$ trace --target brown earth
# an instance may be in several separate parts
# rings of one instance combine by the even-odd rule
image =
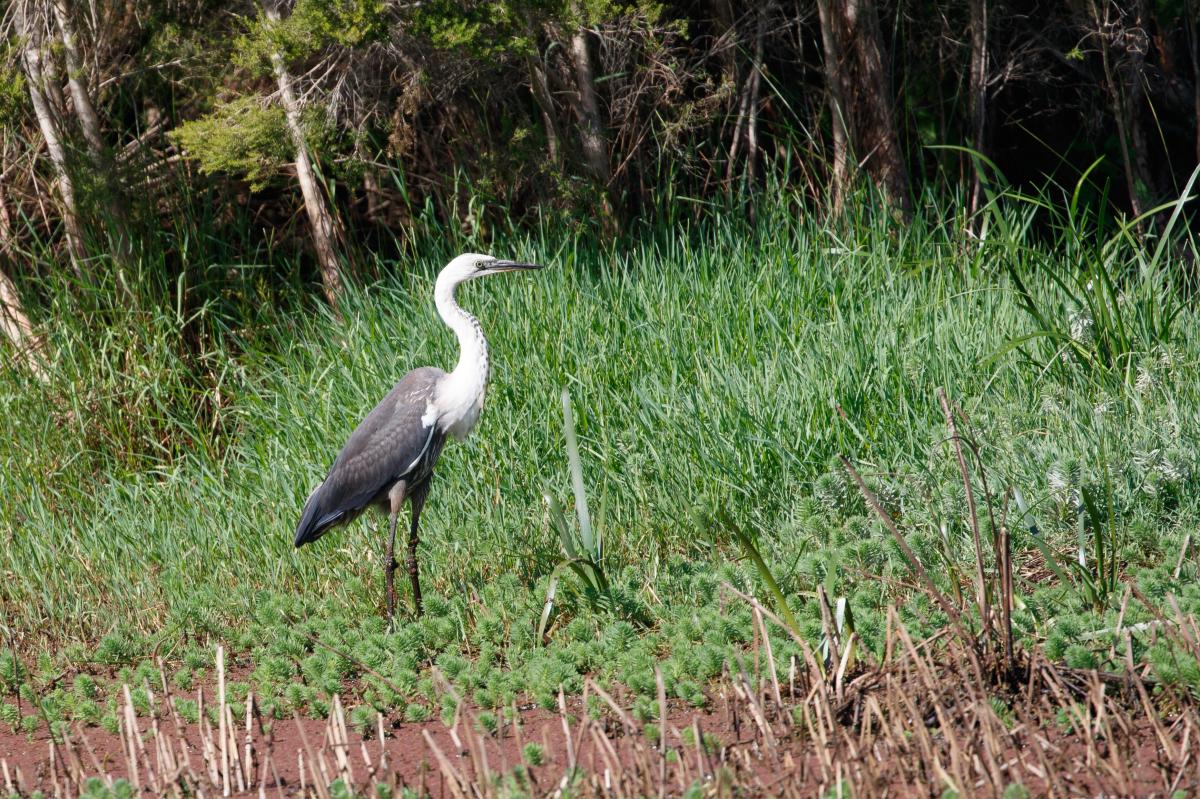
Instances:
[[[44,733],[29,738],[0,731],[0,773],[5,791],[26,796],[35,788],[59,797],[77,796],[86,778],[134,779],[145,795],[329,796],[328,785],[340,778],[366,796],[373,782],[408,787],[436,799],[521,793],[537,796],[556,795],[569,784],[575,796],[677,796],[696,783],[710,796],[823,796],[840,784],[854,796],[941,796],[948,787],[962,796],[1001,796],[1008,786],[1021,783],[1032,796],[1168,796],[1200,792],[1200,720],[1195,703],[1135,674],[1129,678],[1063,669],[1037,657],[1019,656],[1009,671],[954,642],[928,641],[915,645],[901,632],[885,661],[852,675],[832,667],[826,672],[814,658],[794,675],[734,673],[711,687],[709,705],[703,712],[668,702],[666,753],[630,714],[620,696],[610,697],[589,681],[582,696],[562,699],[559,712],[520,707],[519,724],[505,723],[493,732],[482,731],[477,710],[463,706],[452,725],[379,720],[385,734],[351,732],[337,700],[328,720],[296,719],[275,722],[268,731],[227,714],[230,744],[221,752],[219,727],[178,724],[163,701],[157,718],[135,718],[127,705],[120,736],[95,728],[72,730],[64,741],[53,745]],[[528,743],[541,745],[545,761],[514,776]],[[592,719],[584,712],[589,695],[600,697],[603,713]]]

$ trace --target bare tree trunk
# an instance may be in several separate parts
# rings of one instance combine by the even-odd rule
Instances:
[[[291,77],[280,53],[272,53],[271,58],[276,75],[290,136],[296,153],[295,165],[312,234],[313,242],[320,268],[324,293],[329,304],[336,310],[343,287],[340,264],[334,242],[345,239],[339,233],[339,228],[317,179],[308,151],[299,102],[295,94]],[[281,19],[276,11],[267,8],[267,17],[275,23]]]
[[[382,193],[379,187],[375,166],[368,166],[363,174],[363,188],[367,204],[367,219],[373,225],[378,225],[382,223],[381,214],[382,208],[379,197]]]
[[[971,55],[970,64],[970,97],[972,132],[972,146],[977,153],[986,154],[988,73],[988,56],[987,41],[988,13],[986,0],[970,0]],[[968,214],[973,220],[980,206],[982,190],[979,168],[973,168]]]
[[[62,81],[59,75],[60,65],[52,43],[47,43],[53,40],[47,29],[43,34],[48,38],[42,42],[41,50],[42,60],[41,66],[43,75],[46,80],[41,88],[47,100],[54,121],[60,131],[65,131],[66,102],[62,90]]]
[[[7,134],[0,141],[0,265],[2,265],[14,246],[15,237],[12,216],[9,210],[8,193],[6,187],[6,181],[8,177],[8,165],[9,143]]]
[[[767,9],[760,5],[757,10],[757,20],[754,53],[752,65],[750,101],[747,124],[747,177],[750,184],[754,184],[759,153],[758,140],[758,120],[760,101],[760,96],[767,17]]]
[[[527,64],[530,74],[532,93],[542,115],[550,161],[556,166],[560,165],[560,140],[555,118],[554,104],[545,70],[535,56],[527,56]]]
[[[104,145],[100,131],[100,122],[91,99],[85,80],[85,70],[79,52],[74,25],[68,11],[63,5],[63,0],[51,0],[51,5],[60,33],[67,70],[68,86],[74,108],[91,158],[96,169],[103,174],[107,169]]]
[[[1144,123],[1143,106],[1145,83],[1145,60],[1150,44],[1149,29],[1149,12],[1145,0],[1134,0],[1133,7],[1136,15],[1133,26],[1128,35],[1128,51],[1130,62],[1128,69],[1128,93],[1127,106],[1130,122],[1130,130],[1135,173],[1141,188],[1148,198],[1152,207],[1163,194],[1150,164],[1148,139]]]
[[[864,169],[878,187],[889,204],[906,218],[912,213],[908,175],[899,141],[892,98],[883,55],[878,16],[874,0],[827,0],[823,22],[829,26],[838,56],[833,69],[843,102],[853,101],[841,107],[846,117],[849,142],[860,167]]]
[[[76,277],[83,278],[81,263],[84,257],[83,239],[75,193],[66,151],[56,116],[47,95],[54,89],[54,82],[45,73],[47,58],[41,21],[34,18],[29,0],[22,0],[15,9],[17,27],[24,39],[23,61],[32,104],[56,177],[56,186],[62,205],[62,215],[68,247]]]
[[[20,358],[24,360],[31,373],[41,381],[47,380],[43,359],[43,342],[34,333],[32,327],[24,311],[15,287],[10,278],[0,270],[0,331],[11,343]]]
[[[18,354],[25,362],[32,374],[42,381],[46,380],[44,357],[44,341],[34,333],[13,283],[6,273],[0,268],[0,331],[11,343]],[[0,230],[0,267],[11,260],[15,245],[15,235],[6,184],[8,165],[9,140],[6,134],[0,153]]]
[[[109,155],[102,138],[100,122],[86,82],[86,69],[80,54],[74,23],[64,0],[49,0],[58,27],[67,71],[67,81],[73,110],[86,144],[90,161],[103,186],[107,189],[103,202],[113,224],[107,225],[109,243],[115,260],[117,284],[128,299],[134,295],[125,274],[125,265],[132,253],[132,241],[127,209],[113,162]]]
[[[574,100],[574,109],[579,119],[580,143],[588,168],[600,191],[600,220],[605,232],[611,234],[615,229],[612,204],[609,193],[611,175],[607,145],[604,137],[588,41],[588,31],[582,26],[571,36],[568,49],[574,73],[576,88]],[[583,13],[576,3],[573,8],[582,21]]]
[[[580,119],[580,143],[590,171],[599,184],[607,187],[610,172],[607,149],[602,132],[602,127],[588,42],[588,31],[582,27],[571,36],[569,49],[574,70],[577,90],[575,109]]]
[[[848,134],[841,88],[841,80],[838,66],[841,60],[836,39],[833,33],[829,0],[817,0],[818,14],[821,31],[824,67],[830,111],[833,152],[832,175],[832,193],[833,215],[841,215],[848,187],[849,172],[847,166]]]
[[[748,76],[742,83],[741,88],[738,92],[738,111],[729,148],[725,179],[728,193],[733,193],[733,180],[737,158],[741,144],[745,119],[746,119],[751,101],[752,78]]]
[[[734,134],[730,145],[726,175],[726,180],[731,189],[737,156],[743,139],[746,144],[746,169],[744,175],[747,184],[752,184],[755,178],[758,153],[758,137],[757,125],[760,102],[761,77],[763,62],[763,44],[766,28],[766,8],[760,5],[756,11],[756,27],[754,49],[750,70],[745,79],[740,92],[739,110],[734,127]]]
[[[1137,101],[1140,97],[1141,65],[1140,44],[1127,45],[1133,54],[1132,64],[1129,68],[1131,85],[1127,87],[1120,73],[1120,64],[1116,63],[1109,35],[1116,24],[1125,28],[1122,39],[1133,35],[1122,20],[1115,22],[1110,17],[1111,5],[1105,0],[1103,17],[1096,2],[1092,0],[1090,6],[1095,35],[1099,38],[1107,94],[1110,100],[1110,108],[1116,123],[1121,152],[1123,170],[1132,214],[1136,218],[1142,215],[1144,208],[1141,197],[1142,189],[1149,190],[1151,186],[1144,138],[1137,126]],[[1136,4],[1139,15],[1138,24],[1144,24],[1143,6],[1140,2]],[[1136,227],[1140,235],[1145,232],[1144,222],[1139,222]]]

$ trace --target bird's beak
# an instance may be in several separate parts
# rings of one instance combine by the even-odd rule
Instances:
[[[520,271],[537,270],[543,268],[542,265],[523,263],[506,260],[495,260],[488,264],[483,271],[486,273],[496,273],[514,271]]]

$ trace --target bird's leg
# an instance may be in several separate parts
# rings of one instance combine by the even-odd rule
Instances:
[[[399,481],[389,492],[389,512],[390,532],[385,557],[386,611],[389,633],[392,629],[395,603],[394,574],[398,564],[394,556],[394,551],[399,511],[404,501],[406,492],[406,481]]]
[[[430,479],[427,479],[424,483],[414,489],[411,499],[411,523],[408,547],[408,556],[407,565],[411,583],[416,617],[420,617],[422,613],[422,599],[419,578],[419,568],[417,559],[418,533],[419,517],[428,494]]]
[[[385,571],[386,613],[389,633],[392,629],[395,599],[394,582],[394,573],[398,564],[394,557],[394,547],[398,516],[397,512],[394,510],[390,512],[390,532],[385,557],[384,567]]]

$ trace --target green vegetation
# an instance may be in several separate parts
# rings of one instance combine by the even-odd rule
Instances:
[[[289,160],[288,148],[289,144],[284,110],[276,107],[265,107],[258,98],[242,97],[220,106],[212,115],[182,124],[171,133],[175,141],[199,162],[200,168],[207,174],[226,172],[244,177],[252,190],[261,190]]]
[[[247,32],[235,42],[236,63],[265,75],[272,74],[272,54],[280,54],[288,65],[311,58],[325,48],[338,45],[349,47],[361,46],[381,39],[386,34],[385,3],[380,0],[337,0],[333,2],[319,2],[315,0],[301,0],[296,3],[287,17],[276,21],[260,16],[247,24]]]
[[[228,687],[235,718],[250,689],[268,715],[326,714],[340,692],[355,726],[369,732],[377,709],[415,721],[454,713],[429,668],[433,666],[483,711],[478,723],[490,730],[526,695],[548,708],[591,676],[628,687],[638,720],[657,719],[656,666],[671,697],[702,706],[707,683],[727,670],[762,668],[736,656],[756,632],[750,608],[721,585],[777,601],[744,548],[760,553],[804,637],[818,650],[825,635],[817,589],[842,608],[866,650],[878,652],[890,608],[913,630],[927,633],[946,623],[942,610],[911,581],[903,556],[835,458],[848,454],[947,596],[970,597],[974,558],[965,494],[935,391],[940,386],[964,410],[985,537],[993,534],[984,499],[998,509],[1006,492],[1017,574],[1014,626],[1018,639],[1078,667],[1122,668],[1125,631],[1158,678],[1200,690],[1197,662],[1151,634],[1156,612],[1200,612],[1193,536],[1199,517],[1200,339],[1194,313],[1173,281],[1138,279],[1150,256],[1163,274],[1172,250],[1149,255],[1134,239],[1007,199],[997,200],[987,243],[972,242],[939,221],[953,216],[931,202],[904,228],[880,212],[825,228],[782,200],[751,225],[718,216],[691,229],[662,229],[609,247],[561,230],[431,246],[407,268],[346,294],[341,320],[282,295],[259,294],[252,275],[224,275],[227,297],[201,309],[149,312],[137,307],[107,307],[108,325],[65,327],[48,344],[62,354],[45,386],[7,366],[0,401],[10,432],[1,445],[4,641],[0,643],[0,719],[17,729],[74,719],[114,725],[120,700],[112,685],[129,684],[137,707],[166,680],[184,692],[213,679],[213,645],[222,641],[250,673]],[[469,247],[549,264],[534,280],[495,281],[463,292],[493,342],[495,367],[487,408],[475,437],[446,449],[423,524],[426,617],[387,633],[381,615],[380,523],[360,521],[297,553],[290,534],[304,499],[360,415],[407,369],[457,357],[429,302],[432,279],[450,251]],[[1107,279],[1107,319],[1067,290],[1086,274]],[[590,511],[577,532],[543,498],[586,495]],[[570,389],[579,459],[569,468],[561,392]],[[783,632],[768,625],[781,672],[800,651]],[[210,337],[201,357],[169,359],[182,335]],[[1103,323],[1126,331],[1118,355],[1094,332]],[[571,584],[544,614],[555,574]],[[1148,309],[1162,322],[1149,331],[1131,323]],[[1134,583],[1154,609],[1121,598]],[[565,554],[589,568],[556,574]],[[182,699],[175,707],[189,719],[199,708]]]

